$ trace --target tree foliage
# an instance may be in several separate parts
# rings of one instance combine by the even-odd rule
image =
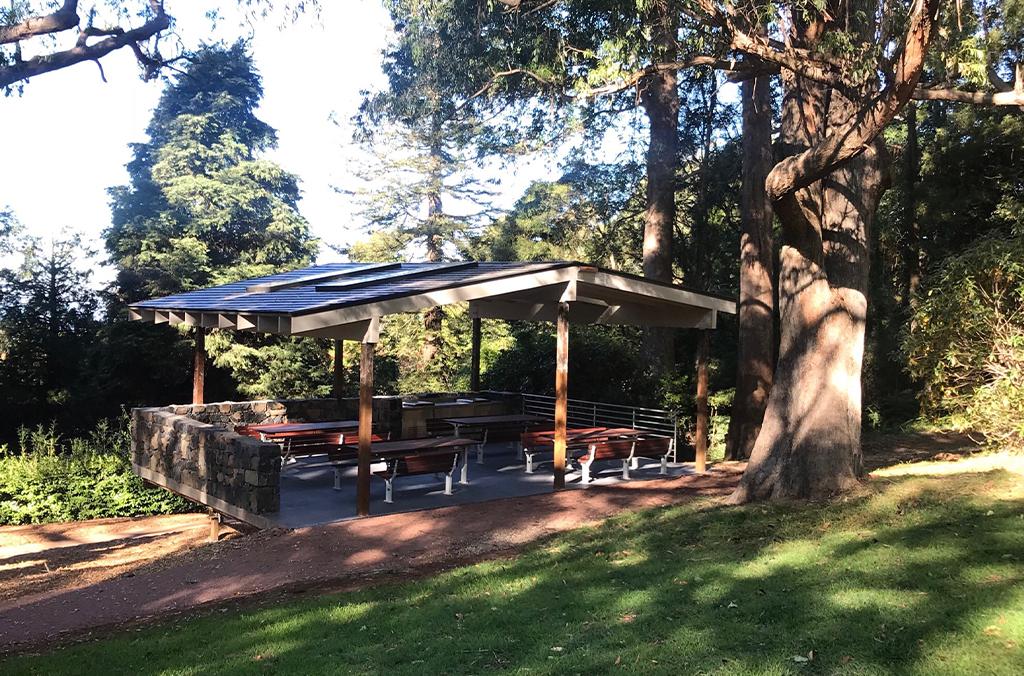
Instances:
[[[130,185],[111,188],[112,225],[105,233],[107,250],[118,269],[116,288],[118,302],[123,303],[274,273],[312,263],[319,246],[297,208],[299,195],[298,178],[262,156],[276,145],[276,131],[255,114],[262,95],[262,82],[244,42],[228,46],[208,46],[191,57],[185,70],[168,84],[147,128],[150,141],[133,145],[133,158],[128,166]],[[216,366],[229,370],[242,393],[255,397],[324,394],[329,372],[324,345],[274,337],[223,335],[209,341]],[[307,380],[295,375],[300,368],[308,368]],[[174,343],[176,338],[169,333],[163,342]]]
[[[935,271],[914,311],[903,341],[911,374],[923,383],[922,402],[927,413],[933,416],[954,415],[961,425],[985,434],[992,443],[1024,450],[1024,285],[1024,238],[1018,236],[1010,239],[987,237],[948,258]]]
[[[91,376],[88,357],[99,326],[96,294],[90,289],[88,261],[81,258],[82,250],[80,239],[72,234],[66,238],[45,242],[29,237],[18,238],[13,245],[20,261],[16,268],[0,270],[0,406],[6,412],[0,424],[0,438],[10,438],[15,427],[59,420],[65,424],[77,420],[76,408],[87,404]]]
[[[228,47],[210,46],[192,57],[186,70],[168,85],[147,128],[150,141],[133,145],[133,158],[128,166],[130,185],[111,188],[112,225],[106,232],[106,247],[119,272],[118,284],[126,301],[184,291],[308,264],[318,248],[296,206],[299,197],[298,178],[260,156],[276,144],[276,132],[254,114],[262,96],[262,83],[243,42]]]

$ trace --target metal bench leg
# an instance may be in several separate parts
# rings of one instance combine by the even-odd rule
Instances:
[[[591,463],[583,462],[585,463],[581,463],[582,473],[581,483],[586,484],[590,483],[591,481],[590,469]]]
[[[336,467],[334,469],[334,484],[333,489],[337,491],[342,490],[342,474],[340,468]]]
[[[463,449],[462,454],[462,463],[460,483],[465,485],[469,484],[468,471],[468,449]]]
[[[531,474],[534,472],[533,461],[534,453],[530,452],[525,452],[526,460],[526,472]]]
[[[667,460],[669,456],[665,455],[661,457],[661,464],[660,475],[668,475]]]
[[[389,479],[385,478],[386,485],[385,486],[385,503],[393,503],[393,478]]]
[[[633,456],[631,460],[630,467],[633,471],[639,469],[639,459],[637,456]]]
[[[622,462],[622,476],[623,480],[630,480],[630,464],[631,464],[629,459],[624,459]]]
[[[452,473],[447,473],[445,476],[445,486],[444,495],[453,495],[453,480]]]

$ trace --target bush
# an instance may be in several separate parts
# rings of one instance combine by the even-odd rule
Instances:
[[[22,428],[19,433],[20,454],[0,446],[0,524],[22,524],[177,513],[194,511],[195,505],[163,489],[145,487],[141,479],[132,473],[129,458],[129,419],[125,416],[115,422],[101,421],[88,436],[64,443],[53,427]]]
[[[992,444],[1018,451],[1024,451],[1024,278],[1024,237],[1011,239],[983,239],[964,252],[944,261],[925,295],[919,300],[903,342],[912,375],[923,382],[922,411],[931,416],[949,416],[958,426],[983,433]]]

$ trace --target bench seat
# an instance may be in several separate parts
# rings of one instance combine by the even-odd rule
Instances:
[[[386,460],[386,469],[372,473],[385,481],[385,503],[393,503],[393,482],[399,476],[405,476],[435,474],[443,474],[445,479],[444,495],[452,495],[453,475],[458,466],[460,451],[443,450],[418,453]]]
[[[576,458],[582,469],[582,484],[591,482],[591,468],[594,462],[608,460],[622,460],[622,479],[630,480],[630,469],[635,466],[636,459],[640,457],[660,460],[661,464],[660,474],[666,475],[668,458],[672,453],[673,440],[668,437],[648,437],[648,438],[600,440],[590,444],[584,453]]]

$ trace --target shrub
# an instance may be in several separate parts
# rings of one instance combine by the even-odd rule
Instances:
[[[922,409],[927,416],[951,416],[958,426],[982,432],[994,444],[1017,451],[1024,450],[1024,277],[1024,237],[1011,239],[982,239],[961,254],[949,258],[941,265],[927,291],[917,304],[903,343],[912,375],[923,382]]]
[[[129,458],[129,419],[125,416],[113,422],[102,420],[88,436],[64,442],[53,426],[19,430],[20,452],[16,453],[5,447],[0,447],[0,524],[21,524],[176,513],[195,510],[195,505],[163,489],[145,487],[141,479],[132,473]]]

